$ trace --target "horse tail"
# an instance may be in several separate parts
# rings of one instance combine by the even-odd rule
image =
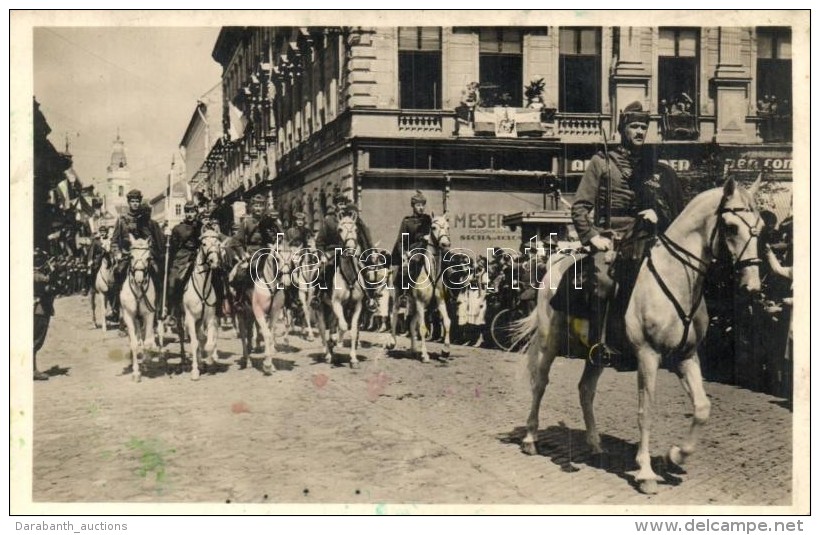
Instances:
[[[511,325],[512,335],[512,347],[518,347],[517,353],[527,352],[532,342],[533,335],[536,335],[539,328],[539,319],[538,310],[536,306],[528,316],[516,321]]]

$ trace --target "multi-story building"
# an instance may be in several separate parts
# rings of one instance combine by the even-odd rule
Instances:
[[[185,181],[191,184],[193,192],[209,197],[214,195],[213,184],[208,180],[209,174],[207,159],[215,145],[222,136],[222,119],[223,107],[221,82],[206,93],[198,100],[188,125],[179,145],[179,153],[181,157],[178,163]]]
[[[770,182],[765,203],[782,219],[789,210],[791,170],[791,29],[780,27],[226,27],[221,31],[211,55],[223,66],[224,135],[208,157],[209,178],[220,193],[233,202],[258,191],[271,192],[285,222],[298,210],[306,212],[310,224],[316,226],[335,191],[345,192],[359,205],[379,244],[390,247],[414,190],[426,193],[430,211],[450,213],[454,245],[483,251],[486,246],[517,246],[521,238],[501,223],[504,213],[551,208],[554,188],[571,195],[592,155],[605,143],[618,143],[617,114],[636,99],[653,114],[647,141],[694,190],[713,185],[729,172],[750,180],[763,168]]]

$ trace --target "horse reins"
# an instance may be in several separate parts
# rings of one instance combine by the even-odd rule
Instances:
[[[151,279],[148,273],[148,261],[146,261],[144,267],[136,268],[133,264],[129,267],[128,276],[129,286],[136,299],[137,304],[144,301],[149,312],[155,312],[155,306],[152,305],[147,297],[147,292],[150,285]],[[141,284],[136,283],[134,279],[134,274],[141,271],[144,275],[144,282]]]
[[[716,211],[717,221],[712,231],[709,243],[709,253],[714,256],[711,261],[707,262],[692,253],[669,238],[665,233],[657,236],[657,245],[663,246],[670,255],[686,267],[690,268],[702,277],[706,277],[708,267],[715,261],[714,244],[719,235],[723,235],[723,225],[721,215],[725,213],[756,213],[748,207],[736,208],[726,208],[724,204],[726,199],[724,198]],[[703,291],[698,292],[693,301],[691,311],[687,314],[680,302],[659,274],[653,260],[652,253],[653,247],[647,252],[647,267],[654,277],[662,291],[670,301],[683,324],[684,328],[681,340],[669,355],[677,357],[686,344],[694,316],[702,301]],[[743,255],[751,243],[759,234],[757,227],[760,217],[759,215],[752,226],[742,216],[737,216],[750,229],[750,236],[738,256],[739,260],[733,262],[732,267],[738,272],[748,266],[760,265],[763,261],[758,257],[743,259]],[[701,263],[703,267],[696,265]]]

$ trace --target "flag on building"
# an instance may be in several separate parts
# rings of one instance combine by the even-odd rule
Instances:
[[[243,138],[247,122],[248,122],[242,111],[236,106],[234,102],[228,101],[229,111],[229,133],[231,141],[236,141]]]

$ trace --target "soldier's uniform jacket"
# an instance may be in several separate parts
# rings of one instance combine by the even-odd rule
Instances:
[[[293,226],[286,231],[285,236],[287,244],[293,247],[304,248],[308,246],[308,242],[313,235],[312,231],[305,226],[301,227]]]
[[[413,215],[407,216],[402,220],[399,231],[398,236],[391,255],[391,265],[401,265],[401,259],[402,235],[406,233],[409,237],[410,250],[425,246],[424,237],[430,233],[432,221],[431,216],[427,214],[423,214],[419,216]]]
[[[130,251],[129,233],[137,239],[151,239],[152,257],[157,266],[162,266],[162,260],[164,253],[165,238],[161,226],[151,219],[147,207],[141,206],[136,213],[126,212],[117,220],[111,240],[112,252],[116,257],[117,253]]]
[[[251,214],[244,218],[240,224],[236,234],[231,240],[231,247],[235,255],[239,255],[240,251],[244,250],[247,254],[251,256],[260,249],[276,243],[277,235],[281,230],[275,218],[268,214],[264,214],[258,219]]]
[[[646,209],[654,209],[658,216],[656,231],[661,233],[667,228],[683,208],[683,192],[674,172],[668,165],[657,162],[647,150],[637,157],[631,157],[625,149],[619,147],[610,151],[608,163],[601,152],[593,156],[578,188],[572,208],[572,219],[582,244],[588,244],[589,240],[605,228],[607,181],[604,173],[609,173],[611,185],[611,229],[628,239],[637,230],[636,223],[638,213]],[[594,221],[592,215],[594,209]]]
[[[182,221],[173,228],[170,239],[170,255],[172,272],[181,275],[195,259],[199,243],[200,225],[196,222],[190,223],[186,221]]]
[[[335,248],[343,248],[342,240],[338,230],[339,219],[335,213],[325,216],[325,217],[316,238],[316,247],[332,257]],[[356,221],[359,246],[362,251],[369,249],[373,247],[369,229],[360,216]]]
[[[316,248],[333,256],[335,248],[342,248],[341,238],[338,231],[338,220],[335,214],[325,216],[316,238]]]

